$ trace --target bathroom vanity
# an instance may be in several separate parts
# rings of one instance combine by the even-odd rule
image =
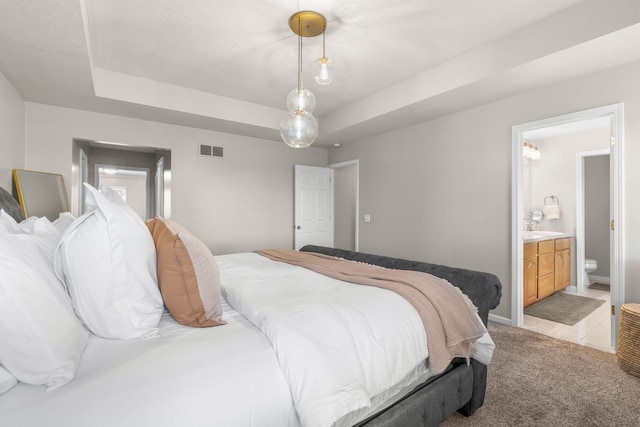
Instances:
[[[524,245],[524,306],[526,307],[539,301],[565,288],[571,284],[571,253],[572,237],[562,233],[555,233],[551,235],[545,235],[525,236]]]

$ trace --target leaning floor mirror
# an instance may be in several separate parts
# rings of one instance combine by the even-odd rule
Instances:
[[[60,213],[70,211],[69,203],[63,176],[58,174],[17,169],[13,169],[13,177],[19,202],[26,219],[31,216],[46,217],[51,221],[58,219]]]

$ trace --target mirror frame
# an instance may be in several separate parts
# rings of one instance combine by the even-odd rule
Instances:
[[[13,169],[13,178],[19,203],[25,218],[32,216],[47,216],[51,222],[57,219],[59,214],[63,212],[70,212],[70,206],[63,175],[59,174],[18,169]],[[33,207],[33,200],[38,200],[43,197],[47,197],[54,203],[59,202],[59,204],[51,209],[38,209],[39,206]],[[50,192],[46,193],[37,193],[33,191],[37,189],[43,189],[46,191],[57,189],[58,197],[50,196]],[[57,209],[59,211],[54,214]]]
[[[534,209],[530,211],[529,218],[537,224],[541,222],[544,218],[544,212],[539,209]]]

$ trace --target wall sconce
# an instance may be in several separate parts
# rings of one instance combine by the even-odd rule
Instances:
[[[525,142],[523,146],[523,156],[530,159],[535,160],[540,159],[541,155],[541,153],[537,146],[532,145],[526,142]]]

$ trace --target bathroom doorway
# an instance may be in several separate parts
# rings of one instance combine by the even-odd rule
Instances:
[[[151,218],[150,201],[156,193],[150,195],[150,168],[128,167],[110,164],[95,164],[94,169],[94,185],[99,191],[104,191],[107,187],[116,192],[133,211],[144,221]]]
[[[609,148],[601,150],[594,150],[576,153],[576,284],[578,293],[584,292],[594,281],[605,285],[610,284],[611,258],[611,251],[609,237],[609,227],[605,227],[609,222],[610,213],[607,207],[611,205],[611,198],[610,167],[611,161]],[[593,260],[595,270],[587,274],[585,264],[586,259]]]
[[[587,126],[600,126],[607,123],[610,142],[610,168],[611,196],[609,217],[613,226],[609,235],[610,242],[610,273],[611,291],[609,295],[611,308],[608,325],[610,332],[610,348],[615,349],[617,342],[617,330],[620,306],[623,302],[624,288],[624,259],[622,255],[622,214],[623,209],[622,188],[622,166],[624,142],[622,138],[623,120],[623,103],[607,106],[538,121],[524,124],[513,127],[512,218],[512,283],[514,283],[512,295],[512,326],[523,327],[524,292],[523,287],[523,236],[525,212],[525,185],[529,185],[523,174],[525,168],[523,147],[527,139],[546,133],[551,136],[568,128],[583,129]],[[584,235],[578,236],[578,229],[584,226],[584,222],[578,224],[581,216],[576,214],[578,202],[584,203],[573,193],[564,197],[570,203],[563,205],[560,197],[561,211],[564,207],[571,217],[565,218],[565,225],[576,238],[584,240]],[[584,273],[584,251],[578,255],[578,247],[573,251],[578,262],[573,262],[572,281],[573,289],[577,289],[579,268]],[[572,207],[570,198],[575,200]],[[578,170],[578,162],[574,161]],[[573,191],[577,191],[575,184]],[[591,149],[587,147],[582,151]]]
[[[98,189],[103,184],[109,186],[118,192],[121,196],[144,221],[158,215],[170,219],[171,211],[171,151],[154,147],[143,147],[97,141],[73,139],[72,163],[79,172],[74,180],[72,194],[72,212],[78,216],[84,213],[85,209],[84,202],[86,194],[83,183],[87,183]]]

